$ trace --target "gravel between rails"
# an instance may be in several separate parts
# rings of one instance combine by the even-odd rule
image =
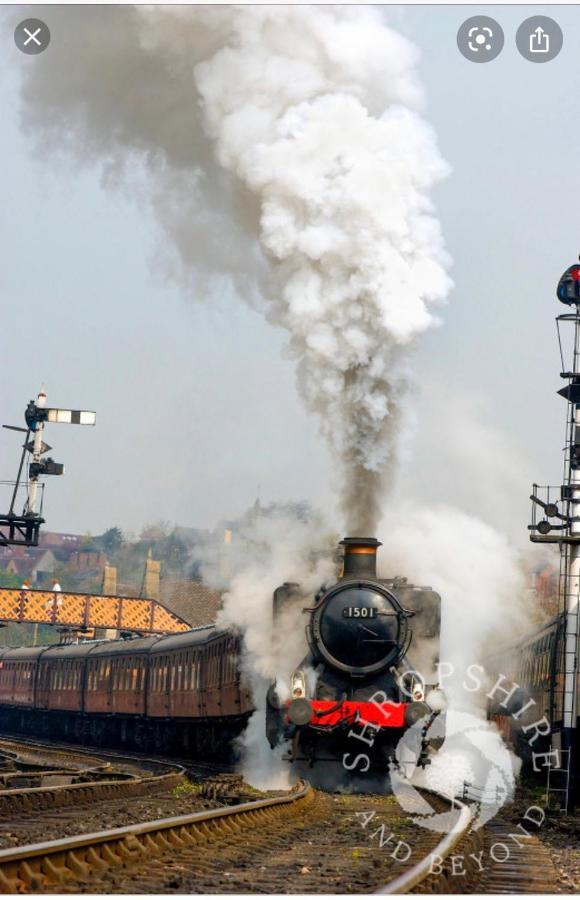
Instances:
[[[542,843],[549,851],[554,865],[557,871],[559,885],[562,892],[580,893],[580,817],[567,816],[560,819],[549,819],[543,826],[538,836]]]
[[[368,893],[395,877],[420,858],[439,841],[441,836],[414,826],[392,796],[364,795],[329,795],[316,791],[312,803],[291,815],[269,823],[248,827],[241,831],[212,838],[211,842],[179,849],[120,868],[112,868],[99,877],[83,883],[66,884],[59,891],[63,893],[282,893]],[[407,842],[412,850],[411,858],[398,861],[392,857],[398,840]],[[364,828],[361,816],[372,811],[376,815]]]
[[[21,812],[13,818],[4,817],[0,823],[0,849],[59,839],[66,837],[116,828],[147,821],[225,806],[223,800],[212,800],[202,796],[193,785],[184,793],[178,788],[147,797],[126,799],[121,805],[118,799],[101,800],[62,809],[32,811],[28,813]]]
[[[526,883],[518,892],[554,893],[580,893],[580,816],[562,816],[554,810],[546,810],[545,787],[532,783],[525,782],[518,785],[514,802],[504,807],[489,825],[488,845],[495,840],[501,839],[510,846],[512,858],[506,866],[514,871],[518,866],[518,853],[513,841],[506,837],[502,838],[501,834],[517,833],[519,824],[527,825],[533,837],[528,842],[526,863],[529,876]],[[546,816],[541,826],[535,830],[524,818],[527,810],[533,806],[545,811]],[[479,889],[486,893],[494,893],[494,880],[493,865],[488,860],[488,873],[482,879]],[[513,893],[519,889],[514,885]]]

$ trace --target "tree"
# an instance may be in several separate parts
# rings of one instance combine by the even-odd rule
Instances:
[[[146,524],[142,530],[140,536],[140,541],[142,542],[162,540],[168,536],[170,529],[170,523],[165,520],[156,521],[158,522]]]
[[[18,575],[10,573],[4,570],[0,569],[0,587],[7,588],[15,588],[20,587],[22,580]]]
[[[124,537],[120,528],[114,526],[105,531],[100,538],[100,542],[106,553],[110,555],[116,552],[120,548],[124,541]]]
[[[81,539],[81,543],[80,545],[82,549],[87,549],[91,546],[93,542],[93,538],[90,532],[86,532]]]

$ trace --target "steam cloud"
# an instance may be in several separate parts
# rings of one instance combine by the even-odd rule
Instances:
[[[414,73],[417,52],[407,40],[387,27],[379,13],[363,8],[286,7],[42,8],[55,37],[53,46],[29,67],[22,87],[22,120],[47,148],[73,150],[81,160],[102,163],[107,180],[145,192],[178,254],[180,272],[195,296],[220,289],[226,276],[239,294],[289,334],[288,353],[296,362],[299,391],[307,408],[318,416],[320,428],[339,461],[341,503],[349,533],[376,533],[382,499],[392,476],[409,377],[408,356],[416,337],[437,322],[434,311],[449,292],[448,260],[429,196],[432,186],[448,173],[431,130],[420,117],[421,95]]]
[[[301,614],[303,607],[312,605],[312,598],[323,582],[336,580],[336,566],[332,558],[336,545],[336,535],[331,534],[322,519],[308,509],[286,505],[272,505],[256,513],[252,512],[237,527],[236,540],[229,547],[224,569],[223,547],[219,550],[217,559],[208,554],[202,570],[205,582],[226,590],[217,625],[226,629],[241,629],[244,635],[244,650],[240,662],[244,682],[252,691],[255,708],[247,728],[241,737],[242,772],[248,782],[263,789],[290,787],[292,775],[289,765],[281,760],[283,746],[271,750],[266,740],[265,707],[267,689],[275,681],[278,696],[284,700],[290,696],[290,674],[306,655],[307,643]],[[300,583],[300,595],[291,603],[285,604],[273,627],[272,590],[286,581]]]
[[[464,780],[484,790],[482,816],[489,816],[513,794],[515,776],[519,770],[519,760],[509,754],[494,724],[486,721],[486,694],[491,686],[481,672],[481,687],[477,686],[469,672],[471,666],[480,666],[493,649],[525,631],[530,625],[528,600],[520,556],[504,535],[482,521],[450,507],[425,508],[406,503],[390,531],[382,565],[404,572],[416,583],[432,584],[442,596],[441,651],[441,684],[447,698],[446,741],[426,773],[418,773],[417,781],[451,796],[461,795]],[[412,646],[412,658],[421,657],[421,648]],[[496,787],[505,793],[498,805]]]

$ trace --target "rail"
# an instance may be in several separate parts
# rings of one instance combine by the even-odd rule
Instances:
[[[0,787],[0,815],[8,815],[16,812],[52,808],[59,808],[99,800],[132,798],[171,789],[180,784],[185,774],[185,767],[179,764],[170,764],[144,758],[137,758],[123,754],[106,754],[96,750],[88,751],[81,748],[64,750],[54,745],[31,742],[26,743],[2,738],[0,743],[15,746],[22,745],[30,753],[46,753],[52,760],[67,763],[101,755],[105,758],[124,764],[138,762],[143,769],[148,765],[158,770],[165,770],[155,774],[149,771],[139,773],[115,772],[111,762],[104,765],[95,765],[85,768],[60,770],[62,774],[70,776],[74,781],[68,784],[51,784],[36,786]],[[43,776],[41,772],[0,773],[0,779],[9,778],[50,777],[59,774],[59,770],[47,770]]]
[[[475,814],[475,809],[456,799],[452,800],[434,791],[422,791],[434,795],[449,802],[452,808],[458,809],[459,813],[458,818],[451,829],[434,848],[429,851],[426,856],[398,877],[378,889],[375,893],[380,894],[406,894],[429,879],[434,879],[439,882],[443,882],[442,887],[446,887],[448,872],[445,865],[453,852],[466,837]],[[438,862],[437,874],[433,872],[433,862],[436,858]]]
[[[313,792],[309,782],[299,782],[287,795],[217,809],[142,823],[115,829],[4,850],[0,851],[0,890],[4,893],[22,893],[31,890],[43,890],[61,883],[83,880],[97,873],[168,850],[178,851],[180,847],[211,841],[212,837],[222,831],[243,830],[255,824],[261,824],[290,805],[296,810],[312,800]]]

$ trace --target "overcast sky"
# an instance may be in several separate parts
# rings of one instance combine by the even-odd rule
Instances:
[[[0,81],[2,210],[0,220],[3,257],[0,269],[2,380],[0,421],[23,425],[23,408],[44,381],[50,404],[97,410],[96,429],[50,425],[45,436],[67,473],[47,486],[45,512],[48,529],[97,533],[114,524],[131,531],[158,519],[198,527],[212,527],[221,519],[239,515],[260,493],[261,500],[307,500],[334,513],[334,479],[331,459],[296,396],[292,363],[281,356],[285,338],[231,295],[209,305],[195,304],[164,278],[158,252],[164,235],[129,195],[103,188],[97,170],[56,167],[51,157],[34,157],[18,125],[19,70],[36,62],[15,49],[9,29],[4,29],[5,52]],[[540,66],[525,61],[514,46],[517,25],[539,7],[482,7],[503,25],[506,41],[502,55],[487,65],[467,62],[456,49],[456,30],[475,7],[412,7],[388,10],[387,19],[421,48],[420,75],[428,97],[427,115],[453,173],[436,191],[435,199],[453,266],[454,289],[441,326],[423,338],[413,359],[417,380],[415,429],[399,484],[400,495],[430,503],[444,502],[482,516],[516,536],[526,534],[530,481],[560,481],[565,407],[554,392],[561,386],[554,318],[561,310],[553,292],[561,272],[576,259],[580,248],[579,212],[580,178],[576,132],[580,62],[573,37],[580,25],[578,9],[553,6],[546,10],[564,29],[564,47],[558,59]],[[0,433],[0,478],[13,478],[18,460],[18,435]],[[50,25],[50,7],[43,14]]]

